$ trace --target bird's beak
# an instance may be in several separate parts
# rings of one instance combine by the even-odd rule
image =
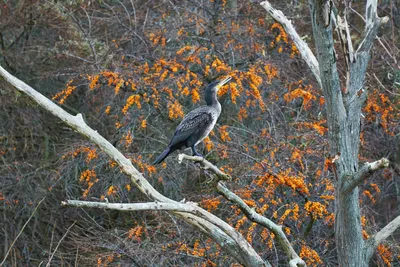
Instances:
[[[225,84],[229,82],[232,78],[233,77],[229,76],[219,82],[216,87],[218,90]]]

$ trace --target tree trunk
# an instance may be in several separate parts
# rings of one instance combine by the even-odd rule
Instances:
[[[334,48],[332,32],[332,19],[333,13],[329,1],[317,0],[310,0],[310,7],[313,30],[320,70],[322,88],[325,98],[329,134],[330,156],[335,159],[333,167],[335,178],[335,235],[339,265],[348,267],[368,265],[363,261],[363,243],[358,191],[357,187],[347,191],[348,183],[358,171],[358,160],[360,125],[361,105],[366,97],[358,95],[358,91],[362,88],[368,57],[357,60],[350,72],[349,88],[341,89],[336,63],[336,54]]]
[[[282,24],[298,48],[300,53],[308,65],[322,89],[325,99],[325,105],[327,116],[329,146],[331,165],[334,176],[335,192],[335,236],[339,266],[347,267],[358,266],[367,266],[377,246],[397,229],[400,225],[400,215],[366,241],[363,240],[360,214],[358,185],[367,179],[371,172],[388,166],[389,162],[386,158],[359,166],[358,157],[360,141],[360,126],[361,108],[366,99],[366,92],[363,87],[372,45],[379,27],[388,21],[388,17],[378,18],[377,13],[377,0],[367,0],[365,11],[365,26],[362,41],[354,51],[349,28],[346,18],[348,7],[345,8],[343,17],[333,12],[334,8],[332,0],[309,0],[314,39],[316,48],[317,59],[305,43],[299,36],[290,22],[281,11],[274,9],[268,1],[260,3],[271,16]],[[340,45],[344,55],[346,76],[344,82],[344,89],[341,85],[336,63],[337,54],[335,50],[332,30],[334,26],[340,41]]]
[[[393,158],[393,169],[394,171],[393,176],[396,193],[397,199],[398,208],[397,209],[397,214],[400,215],[400,136],[399,134],[396,138],[395,143],[396,149]]]

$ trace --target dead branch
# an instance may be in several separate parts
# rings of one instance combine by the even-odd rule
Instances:
[[[239,207],[249,220],[258,224],[266,228],[272,232],[276,237],[279,243],[283,249],[290,260],[288,264],[292,267],[301,266],[306,266],[306,263],[298,255],[293,248],[286,236],[282,230],[282,226],[276,224],[272,221],[265,217],[259,214],[253,209],[246,204],[241,198],[227,188],[223,183],[219,181],[216,185],[216,190],[225,198],[230,201],[234,203]],[[200,157],[189,156],[181,153],[178,157],[179,162],[181,163],[182,159],[185,159],[200,163],[203,168],[210,170],[218,177],[231,177],[224,173],[217,167],[205,159]]]
[[[66,200],[61,202],[62,206],[67,206],[80,207],[93,208],[106,209],[124,211],[146,211],[150,210],[159,211],[168,211],[185,212],[195,214],[197,213],[196,207],[195,203],[177,203],[179,202],[171,203],[152,202],[140,203],[119,203],[97,202],[86,201],[74,200]]]
[[[399,215],[384,227],[378,232],[367,240],[364,245],[364,255],[367,259],[371,258],[378,245],[384,241],[387,238],[393,234],[396,230],[400,228],[400,215]]]
[[[357,54],[359,53],[366,52],[368,53],[372,47],[373,41],[376,37],[378,28],[383,24],[387,23],[390,19],[387,17],[379,18],[377,14],[377,0],[368,0],[366,5],[365,16],[366,21],[363,40],[362,41],[359,46],[356,52]]]
[[[373,236],[375,244],[379,244],[384,240],[394,233],[400,226],[400,215],[393,220],[389,223],[377,233]]]
[[[347,21],[347,13],[346,11],[342,19],[338,12],[335,22],[336,22],[336,28],[341,44],[341,45],[345,59],[346,77],[346,88],[350,88],[350,66],[354,61],[354,50],[351,38],[349,27],[349,25]]]
[[[259,4],[274,18],[274,19],[282,25],[287,33],[295,44],[301,55],[311,70],[319,84],[321,85],[321,80],[319,66],[318,62],[315,56],[309,47],[306,42],[303,41],[294,28],[290,20],[289,21],[282,11],[274,9],[268,1],[264,1]]]
[[[172,203],[179,203],[166,197],[153,188],[150,184],[123,154],[97,132],[89,127],[84,121],[81,114],[74,116],[70,114],[44,96],[22,81],[13,76],[0,66],[0,74],[4,79],[18,90],[26,94],[39,105],[59,118],[69,126],[86,137],[114,160],[119,166],[122,172],[131,178],[132,183],[144,194],[151,199],[159,202]],[[194,226],[210,237],[234,257],[237,261],[246,266],[270,266],[269,262],[262,259],[244,237],[231,226],[216,216],[196,206],[196,215],[191,213],[170,211],[174,214],[190,224]]]
[[[359,185],[369,177],[371,173],[379,169],[388,167],[389,165],[389,160],[385,158],[383,158],[379,160],[371,163],[365,163],[358,171],[358,172],[353,175],[349,177],[349,179],[344,187],[344,189],[343,193],[347,193],[352,191],[353,189]]]
[[[209,162],[202,157],[196,156],[190,156],[182,153],[178,155],[178,160],[179,164],[181,164],[183,159],[186,159],[192,161],[196,163],[201,163],[201,165],[204,169],[208,170],[209,168],[217,177],[218,182],[220,180],[230,181],[232,179],[231,176],[223,172],[218,168],[214,165]]]

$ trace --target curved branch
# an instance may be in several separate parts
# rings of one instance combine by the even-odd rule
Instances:
[[[283,26],[285,30],[289,35],[299,51],[302,57],[306,62],[309,67],[314,75],[314,76],[321,87],[321,80],[319,66],[318,62],[315,56],[309,47],[306,42],[303,41],[294,28],[290,20],[287,19],[283,12],[272,7],[269,1],[264,1],[259,4],[271,15],[271,16]]]
[[[114,160],[125,174],[129,177],[134,185],[146,196],[159,202],[174,203],[179,203],[166,197],[153,188],[150,184],[123,154],[97,132],[89,127],[84,121],[81,114],[74,116],[70,114],[25,83],[12,75],[0,66],[0,76],[4,77],[6,81],[22,92],[26,94],[39,105],[54,115],[59,118],[69,126],[86,137]],[[196,215],[186,212],[170,211],[174,214],[190,224],[194,226],[212,238],[234,257],[238,261],[242,264],[248,266],[271,266],[268,262],[263,260],[241,234],[237,232],[234,228],[214,215],[198,207],[196,209]]]
[[[195,204],[191,202],[183,203],[178,202],[164,203],[158,202],[136,203],[118,203],[96,202],[85,201],[75,200],[68,200],[60,202],[62,205],[67,206],[83,207],[96,208],[109,209],[123,211],[142,211],[149,210],[172,211],[178,213],[185,213],[185,217],[190,214],[194,215],[196,219],[198,218],[202,219],[200,223],[204,229],[204,224],[209,223],[214,225],[225,231],[231,236],[239,238],[240,234],[232,228],[228,229],[224,226],[224,222],[214,215],[206,211],[199,207]],[[245,246],[244,242],[242,245]]]
[[[283,249],[290,260],[288,264],[292,267],[301,266],[306,266],[306,263],[298,255],[293,248],[286,236],[282,230],[282,226],[276,224],[272,221],[265,217],[259,214],[253,209],[246,204],[241,198],[227,188],[221,181],[216,184],[216,190],[224,197],[228,200],[238,205],[238,206],[246,216],[250,220],[266,228],[272,232],[276,236],[277,240]],[[178,157],[179,162],[181,163],[182,159],[185,159],[200,163],[203,168],[211,170],[217,177],[223,177],[230,176],[224,173],[217,167],[205,159],[200,157],[195,157],[184,154],[180,154]]]
[[[277,240],[283,249],[290,260],[290,266],[306,266],[306,264],[297,254],[290,243],[286,236],[282,230],[282,226],[276,224],[267,218],[259,214],[253,209],[248,206],[242,199],[227,188],[220,181],[217,185],[217,191],[222,195],[228,200],[234,203],[236,203],[248,219],[259,224],[263,226],[272,232],[276,236]]]

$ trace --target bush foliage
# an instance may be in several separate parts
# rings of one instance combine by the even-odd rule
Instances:
[[[234,178],[229,187],[258,212],[281,224],[296,250],[309,266],[336,266],[336,257],[333,233],[334,177],[329,167],[332,163],[328,153],[326,118],[322,93],[282,26],[266,16],[257,3],[230,0],[190,1],[19,1],[5,1],[0,6],[0,64],[72,113],[82,113],[87,123],[122,151],[158,191],[172,199],[193,201],[225,220],[243,234],[261,256],[277,266],[288,263],[283,253],[275,248],[274,235],[248,220],[242,212],[221,197],[207,184],[208,174],[193,164],[178,164],[175,153],[158,167],[150,164],[165,147],[184,114],[204,103],[201,90],[210,82],[230,74],[234,79],[219,92],[222,114],[215,128],[199,147],[199,152]],[[45,264],[53,256],[52,265],[109,266],[237,266],[234,260],[210,239],[163,212],[122,213],[111,211],[62,208],[59,202],[65,199],[79,199],[116,202],[147,201],[109,158],[93,145],[0,80],[0,211],[0,240],[4,240],[0,255],[4,255],[40,200],[44,200],[14,246],[6,262],[11,266]],[[392,23],[381,38],[390,51],[376,45],[365,85],[369,90],[369,98],[363,110],[360,162],[371,161],[384,156],[394,159],[399,150],[399,116],[398,71],[392,59],[398,59],[399,29]],[[399,213],[400,174],[389,169],[378,173],[362,185],[361,193],[363,234],[366,238]],[[271,1],[295,22],[296,28],[311,46],[311,26],[306,3],[297,0],[293,6],[283,2]],[[374,261],[377,266],[400,265],[398,234],[379,247]],[[354,14],[351,24],[356,29],[360,19]],[[381,9],[386,12],[391,8],[383,3]]]

